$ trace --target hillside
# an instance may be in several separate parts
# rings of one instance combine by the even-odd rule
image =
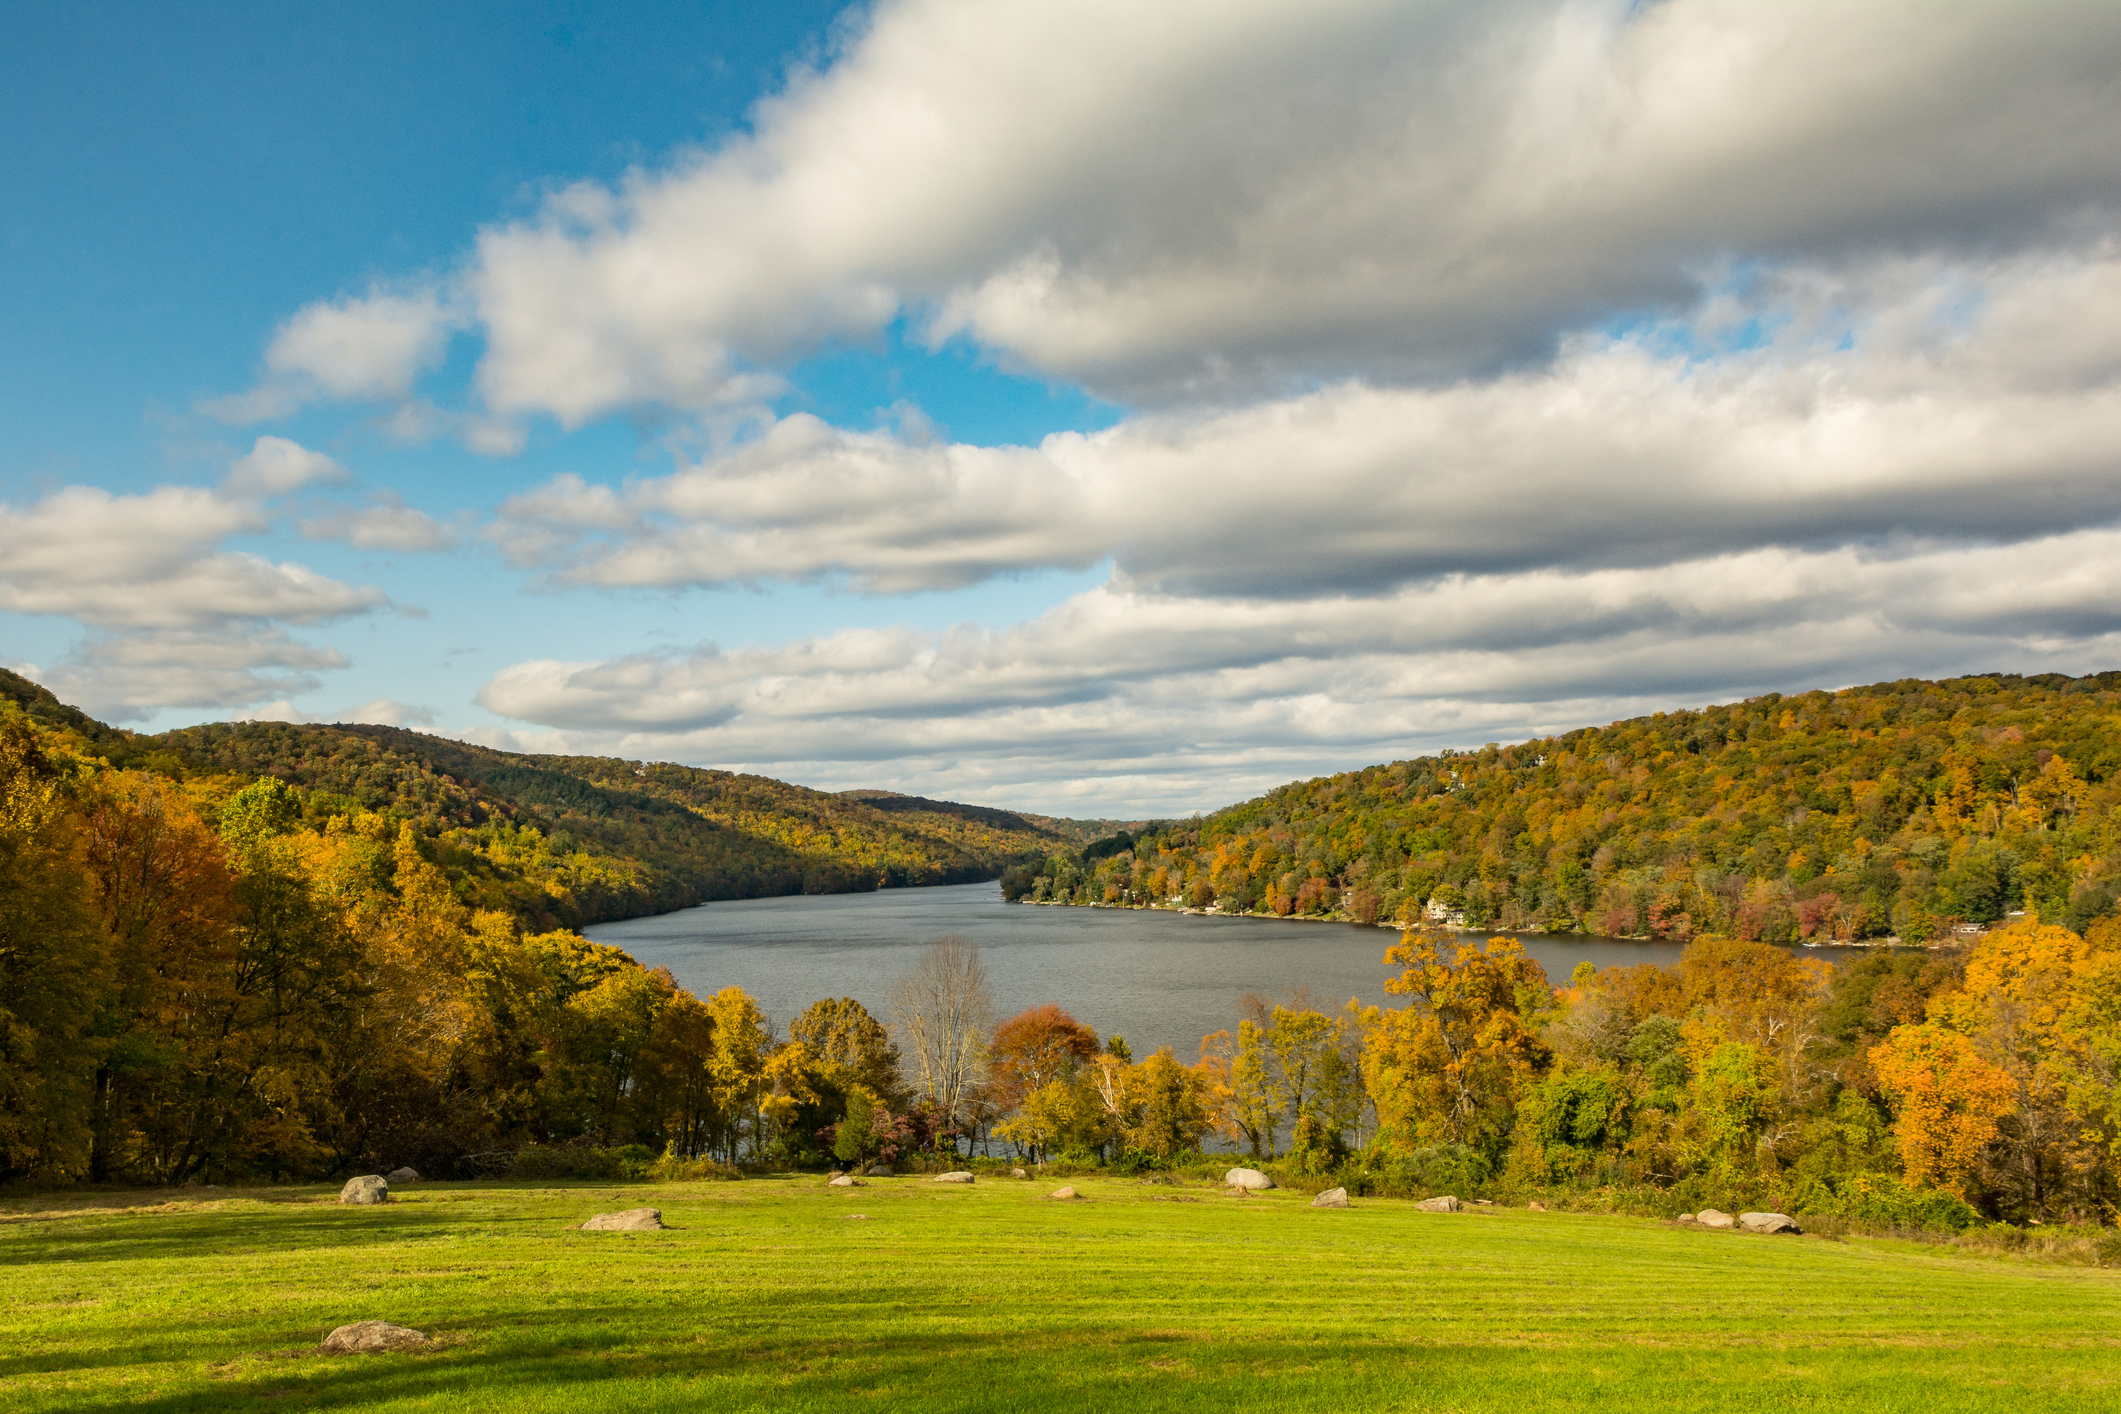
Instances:
[[[710,900],[968,882],[996,877],[1006,866],[1103,833],[1105,824],[1042,820],[994,809],[900,796],[873,799],[817,791],[758,776],[658,763],[509,753],[400,729],[376,726],[221,723],[144,736],[104,726],[17,674],[0,672],[0,695],[41,725],[76,739],[81,754],[188,782],[196,790],[226,794],[253,778],[274,776],[304,791],[304,814],[319,827],[334,816],[365,810],[411,821],[468,905],[511,911],[529,927],[574,926],[679,908]]]
[[[1913,942],[2029,909],[2080,930],[2113,910],[2121,878],[2121,673],[1896,682],[1663,713],[1532,741],[1408,760],[1298,783],[1197,820],[1167,823],[1012,871],[1003,884],[1010,897],[1078,903],[1166,904],[1371,921],[1414,918],[1429,904],[1470,926],[1681,938],[1708,932],[1768,941],[1867,939],[1895,935]]]

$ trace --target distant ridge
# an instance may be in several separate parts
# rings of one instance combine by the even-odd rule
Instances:
[[[20,674],[0,670],[0,698],[46,729],[74,737],[82,754],[180,779],[278,777],[304,792],[313,817],[360,810],[411,823],[469,903],[511,910],[531,926],[573,926],[676,909],[711,900],[981,881],[1099,833],[1102,826],[892,793],[827,793],[755,775],[611,758],[510,753],[396,727],[362,724],[214,723],[147,736],[102,724]]]

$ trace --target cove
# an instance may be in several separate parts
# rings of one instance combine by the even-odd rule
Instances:
[[[892,984],[935,937],[960,933],[981,947],[999,1018],[1040,1003],[1055,1002],[1103,1035],[1122,1034],[1138,1057],[1166,1044],[1186,1063],[1196,1059],[1201,1036],[1237,1026],[1239,998],[1248,992],[1283,1001],[1293,989],[1307,989],[1312,1003],[1329,1012],[1349,1000],[1398,1004],[1384,992],[1383,952],[1399,938],[1396,930],[1352,924],[1186,915],[1173,912],[1006,904],[995,882],[976,884],[715,902],[667,914],[592,926],[586,936],[627,950],[645,967],[667,966],[680,983],[703,998],[731,984],[745,988],[782,1029],[807,1004],[822,997],[851,996],[887,1021]],[[1602,966],[1676,962],[1680,945],[1568,935],[1526,935],[1518,939],[1554,983],[1563,982],[1582,960]]]

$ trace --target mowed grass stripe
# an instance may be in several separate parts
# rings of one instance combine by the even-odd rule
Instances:
[[[829,1193],[813,1178],[659,1187],[421,1187],[378,1209],[341,1208],[321,1189],[120,1210],[0,1214],[0,1405],[19,1410],[254,1408],[262,1397],[286,1407],[418,1409],[846,1409],[916,1402],[930,1409],[1655,1409],[2112,1409],[2121,1399],[2121,1273],[1969,1258],[1904,1244],[1708,1234],[1644,1220],[1495,1210],[1436,1216],[1387,1200],[1320,1212],[1288,1192],[1234,1200],[1210,1189],[1079,1179],[1087,1203],[1047,1202],[1043,1186],[1002,1181],[946,1189],[909,1177]],[[448,1342],[422,1355],[328,1358],[313,1350],[330,1326],[373,1316],[416,1326]],[[591,1212],[656,1205],[674,1230],[640,1235],[570,1231]]]

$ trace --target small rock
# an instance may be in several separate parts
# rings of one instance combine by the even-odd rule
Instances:
[[[827,1174],[828,1181],[845,1176],[843,1170],[832,1170]]]
[[[1481,1207],[1493,1206],[1492,1200],[1480,1199],[1471,1200],[1475,1206],[1483,1206]]]
[[[1735,1221],[1729,1214],[1713,1209],[1701,1210],[1697,1217],[1697,1222],[1703,1227],[1716,1230],[1727,1230],[1734,1227]]]
[[[1027,1179],[1029,1175],[1024,1168],[1011,1168],[1011,1177],[1018,1179]]]
[[[1535,1200],[1527,1204],[1528,1211],[1537,1212],[1544,1212],[1548,1211],[1544,1204]]]
[[[893,1175],[893,1169],[889,1165],[877,1164],[869,1167],[866,1172],[871,1177],[887,1177]]]
[[[1786,1215],[1778,1213],[1747,1212],[1739,1215],[1738,1223],[1749,1232],[1766,1234],[1783,1233],[1800,1233],[1801,1229],[1795,1221]]]
[[[372,1353],[413,1350],[425,1347],[430,1339],[419,1331],[379,1320],[368,1320],[335,1328],[322,1342],[321,1349],[327,1353]]]
[[[1676,1222],[1683,1224],[1694,1224],[1698,1221],[1693,1213],[1683,1213],[1677,1217]]]
[[[659,1210],[647,1206],[635,1209],[595,1215],[581,1225],[583,1231],[640,1231],[663,1230],[665,1225],[661,1222]]]
[[[845,1173],[828,1180],[828,1186],[835,1187],[842,1187],[865,1186],[861,1180]]]
[[[388,1182],[395,1185],[412,1184],[420,1181],[420,1176],[417,1171],[408,1166],[392,1170],[387,1176]]]
[[[1443,1195],[1420,1201],[1416,1206],[1419,1211],[1439,1213],[1455,1213],[1461,1211],[1463,1204],[1453,1195]]]
[[[975,1182],[975,1175],[968,1171],[953,1171],[933,1176],[931,1181],[937,1183],[970,1184]]]
[[[1229,1187],[1252,1191],[1262,1191],[1274,1189],[1277,1185],[1270,1177],[1255,1169],[1240,1167],[1230,1169],[1226,1174],[1224,1182]]]
[[[1318,1193],[1309,1206],[1316,1208],[1349,1208],[1349,1199],[1345,1187],[1337,1187]]]
[[[1065,1186],[1051,1193],[1050,1198],[1057,1200],[1068,1201],[1078,1200],[1080,1196],[1075,1188],[1071,1186]]]
[[[387,1202],[389,1198],[389,1185],[387,1180],[379,1175],[364,1175],[349,1179],[343,1187],[338,1200],[341,1204],[369,1205]]]

